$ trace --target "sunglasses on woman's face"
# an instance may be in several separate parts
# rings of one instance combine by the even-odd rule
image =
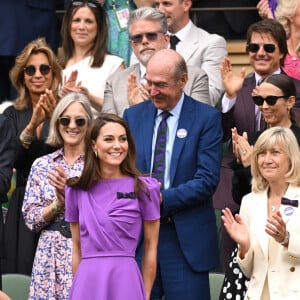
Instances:
[[[100,6],[100,3],[95,0],[96,1],[91,0],[83,1],[77,0],[79,1],[75,0],[74,0],[70,3],[74,6],[80,6],[84,4],[85,4],[90,7],[92,8],[96,8]]]
[[[28,76],[32,76],[35,75],[36,71],[37,71],[37,67],[33,65],[29,65],[25,67],[24,66],[24,71]],[[43,76],[48,75],[52,67],[46,64],[41,64],[39,67],[39,71]]]
[[[285,96],[275,96],[271,95],[264,98],[261,96],[253,96],[252,98],[255,104],[259,106],[263,105],[264,101],[270,106],[271,106],[275,105],[278,99],[283,98],[289,98]]]
[[[59,119],[59,123],[63,126],[68,126],[70,124],[71,120],[71,118],[69,117],[60,117]],[[80,127],[84,126],[86,124],[87,120],[87,119],[80,117],[74,119],[76,125]]]
[[[263,44],[253,43],[249,43],[246,48],[248,52],[256,53],[258,52],[261,46],[262,46],[265,52],[269,53],[273,53],[275,50],[277,46],[274,44]]]

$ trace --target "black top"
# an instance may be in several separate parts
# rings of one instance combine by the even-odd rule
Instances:
[[[0,114],[0,203],[7,202],[7,193],[10,187],[10,183],[12,174],[13,166],[13,159],[14,155],[12,139],[12,130],[9,122],[4,115]]]

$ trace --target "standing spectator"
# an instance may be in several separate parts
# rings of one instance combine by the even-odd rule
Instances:
[[[32,1],[26,0],[1,0],[0,3],[0,59],[0,103],[6,100],[14,100],[18,94],[13,87],[9,77],[9,71],[14,65],[16,57],[28,43],[37,38],[44,37],[51,46],[53,51],[57,51],[57,40],[58,36],[57,31],[57,23],[55,11],[55,0]]]
[[[243,272],[250,280],[247,293],[244,299],[259,299],[263,300],[274,299],[298,299],[300,294],[299,282],[300,266],[299,227],[300,229],[299,200],[291,200],[300,198],[300,157],[299,146],[294,134],[289,128],[279,127],[273,127],[262,133],[254,145],[251,161],[251,170],[253,175],[252,192],[243,198],[239,214],[233,215],[228,208],[224,209],[222,218],[225,227],[229,234],[238,244],[238,252],[236,259]]]
[[[69,299],[102,299],[117,300],[121,299],[140,300],[149,300],[156,271],[156,261],[159,224],[160,185],[154,178],[141,176],[135,166],[135,148],[133,139],[127,126],[122,119],[112,114],[104,114],[93,121],[87,136],[84,169],[80,178],[67,182],[71,185],[66,190],[66,220],[71,222],[71,227],[73,242],[73,271],[75,275]],[[142,227],[144,244],[142,264],[142,275],[135,260],[135,251]]]
[[[296,95],[296,89],[292,78],[284,74],[274,74],[267,77],[252,93],[253,100],[257,103],[262,114],[269,127],[280,126],[290,128],[294,134],[300,146],[300,129],[295,119],[293,111],[293,107],[295,103]],[[253,146],[260,135],[263,131],[252,132],[248,133],[243,133],[243,136],[237,134],[236,129],[232,129],[232,134],[233,148],[236,158],[230,165],[233,170],[232,185],[232,193],[234,201],[240,205],[243,196],[251,192],[251,183],[252,179],[250,167],[251,158],[253,150]],[[243,275],[242,271],[239,272],[239,267],[236,260],[237,247],[231,255],[231,260],[226,271],[221,294],[222,299],[226,299],[230,296],[233,299],[244,299],[247,289],[248,278]]]
[[[170,48],[174,49],[183,56],[187,64],[197,66],[204,70],[207,74],[209,79],[209,86],[210,100],[215,106],[219,101],[223,92],[222,77],[221,79],[220,66],[222,60],[227,54],[225,38],[215,34],[210,34],[204,30],[195,26],[189,18],[189,14],[192,4],[192,0],[155,0],[154,2],[156,8],[166,15],[168,26],[168,31],[171,35],[170,40]],[[172,46],[172,40],[177,40],[176,45]]]
[[[62,50],[61,61],[63,68],[64,83],[62,89],[62,95],[72,91],[85,93],[89,98],[95,114],[101,111],[103,103],[105,85],[107,78],[119,68],[124,68],[124,61],[119,57],[108,54],[107,48],[108,30],[107,15],[99,2],[95,0],[89,0],[77,1],[73,0],[64,14],[62,28]]]
[[[135,55],[139,62],[124,70],[115,73],[107,80],[104,99],[103,112],[115,113],[122,116],[125,109],[143,101],[149,99],[149,95],[143,84],[145,80],[146,67],[149,60],[156,51],[166,49],[169,43],[169,37],[167,34],[167,20],[165,16],[155,8],[149,7],[142,7],[131,12],[129,22],[130,43],[133,49]],[[184,89],[187,94],[195,99],[205,103],[212,104],[210,100],[208,86],[208,78],[204,71],[197,67],[193,66],[188,66],[188,73],[189,77]]]
[[[16,170],[16,188],[11,197],[6,218],[5,229],[5,246],[4,273],[21,273],[30,275],[37,241],[39,235],[32,233],[26,226],[21,211],[27,179],[32,164],[35,159],[54,150],[54,148],[45,144],[48,133],[50,119],[58,98],[58,90],[61,83],[61,68],[53,51],[49,48],[44,39],[38,39],[29,43],[23,50],[20,55],[16,58],[16,62],[11,72],[11,80],[18,92],[18,96],[13,106],[9,107],[3,112],[10,122],[13,133],[14,151],[14,167]]]
[[[128,20],[130,11],[143,6],[153,6],[153,0],[100,0],[100,2],[104,2],[103,6],[107,14],[109,21],[109,30],[108,49],[111,54],[117,55],[123,58],[127,67],[130,61],[131,52],[131,48],[129,42],[129,38],[128,34],[127,25]]]
[[[228,164],[234,159],[231,142],[231,129],[235,127],[240,135],[244,132],[253,132],[265,129],[266,124],[257,105],[252,101],[252,90],[258,85],[268,76],[285,72],[281,69],[287,52],[286,34],[281,24],[272,19],[265,19],[251,25],[248,30],[246,39],[247,45],[247,51],[249,55],[249,60],[254,72],[246,76],[245,69],[242,69],[239,75],[234,74],[229,58],[224,58],[221,69],[225,93],[222,99],[222,124],[224,136],[224,141],[228,146],[224,154],[222,162],[220,183],[214,196],[214,207],[220,211],[226,207],[230,208],[233,213],[238,212],[239,207],[233,200],[231,195],[232,175],[232,171]],[[222,246],[223,268],[225,272],[230,260],[230,255],[235,247],[234,243],[222,226]],[[300,80],[293,79],[297,91],[295,104],[293,108],[296,118],[300,118]]]
[[[221,143],[222,138],[221,119],[220,112],[208,105],[194,100],[182,93],[188,77],[185,60],[175,51],[170,49],[165,49],[159,51],[152,56],[147,65],[146,76],[150,99],[125,110],[124,116],[133,134],[137,147],[137,168],[144,173],[150,173],[161,181],[162,189],[161,222],[157,257],[158,261],[157,274],[152,293],[151,299],[162,299],[163,295],[167,299],[177,300],[188,299],[210,299],[209,279],[208,274],[210,270],[217,267],[219,261],[218,244],[215,215],[212,203],[212,196],[218,183],[222,150]],[[143,247],[142,242],[137,249],[137,258],[140,262]]]
[[[60,100],[53,112],[50,124],[49,135],[46,142],[55,147],[62,147],[54,152],[36,159],[33,164],[28,178],[22,210],[25,222],[29,229],[35,232],[40,232],[40,236],[37,247],[31,277],[31,282],[29,295],[29,299],[69,299],[69,292],[72,282],[72,266],[71,262],[72,252],[72,245],[71,234],[69,226],[65,221],[64,189],[67,178],[71,177],[80,176],[83,166],[84,156],[84,139],[88,128],[88,124],[92,118],[92,113],[89,102],[84,94],[71,93]]]

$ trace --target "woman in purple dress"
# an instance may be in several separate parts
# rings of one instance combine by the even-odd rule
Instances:
[[[150,299],[150,294],[156,271],[156,260],[160,213],[160,185],[154,178],[142,176],[135,167],[135,148],[133,139],[125,122],[116,115],[104,114],[93,121],[86,138],[85,164],[81,177],[68,180],[68,185],[65,192],[66,210],[66,221],[70,222],[73,242],[73,253],[72,260],[73,272],[75,276],[70,294],[70,299],[90,299],[117,300],[121,299],[140,300]],[[135,259],[135,250],[143,227],[142,236],[144,240],[143,258],[140,270]]]

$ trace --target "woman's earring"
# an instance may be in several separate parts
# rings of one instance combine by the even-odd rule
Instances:
[[[96,151],[94,151],[95,157],[98,158],[98,152]]]

